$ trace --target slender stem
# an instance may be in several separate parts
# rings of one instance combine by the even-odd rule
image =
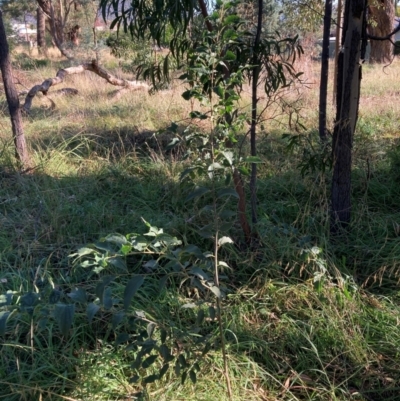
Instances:
[[[251,155],[256,157],[256,138],[257,116],[257,110],[258,96],[257,98],[258,83],[260,71],[260,61],[258,55],[258,49],[260,44],[263,12],[263,0],[258,0],[257,29],[253,49],[253,64],[252,89],[252,111],[250,135]],[[256,193],[257,173],[257,163],[252,163],[250,183],[251,203],[252,221],[253,225],[257,223],[257,197]]]
[[[322,52],[321,69],[320,89],[319,110],[319,134],[321,142],[325,142],[327,138],[327,96],[329,65],[330,32],[332,13],[332,0],[325,0],[325,6],[323,38]]]
[[[230,379],[229,374],[228,364],[226,352],[226,348],[224,334],[222,318],[222,311],[221,298],[217,296],[217,315],[219,327],[220,338],[223,358],[224,366],[224,374],[226,382],[228,398],[231,401],[233,400],[232,395],[232,391]],[[219,282],[218,259],[218,232],[217,230],[215,235],[214,252],[214,256],[215,276],[214,281],[215,279],[215,284],[219,289]]]
[[[333,104],[335,104],[336,98],[337,79],[338,63],[338,59],[340,46],[341,34],[341,29],[342,22],[341,18],[342,14],[342,0],[338,0],[337,13],[337,17],[336,32],[335,51],[334,72],[333,93]]]

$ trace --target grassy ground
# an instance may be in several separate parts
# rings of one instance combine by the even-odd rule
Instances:
[[[260,166],[258,191],[261,245],[256,253],[241,248],[240,230],[231,231],[237,246],[228,246],[220,255],[232,268],[223,273],[227,294],[222,311],[229,372],[234,400],[349,400],[362,401],[399,400],[400,388],[400,291],[398,285],[400,250],[399,188],[400,154],[398,139],[400,106],[395,88],[400,76],[400,61],[386,68],[367,66],[364,73],[359,124],[354,146],[353,205],[352,233],[344,244],[329,241],[328,221],[330,173],[313,172],[302,178],[298,167],[314,154],[309,146],[316,141],[318,74],[315,66],[307,65],[308,88],[300,89],[301,118],[308,130],[292,153],[287,150],[287,126],[269,121],[259,139],[259,152],[265,162]],[[20,175],[15,172],[9,123],[4,96],[0,94],[0,277],[1,311],[9,310],[4,305],[6,291],[14,291],[14,304],[30,291],[47,299],[56,288],[64,302],[77,286],[95,294],[98,278],[87,269],[77,267],[69,256],[81,247],[111,233],[146,232],[142,218],[188,244],[196,244],[203,252],[212,251],[212,243],[197,234],[200,204],[184,202],[188,191],[178,180],[187,163],[178,154],[165,152],[170,135],[153,136],[154,132],[186,118],[193,105],[181,99],[181,86],[153,95],[137,91],[114,101],[111,95],[115,89],[90,73],[68,78],[66,85],[80,90],[78,97],[54,97],[55,109],[46,98],[35,98],[31,114],[25,118],[25,130],[36,167],[34,174]],[[195,386],[189,379],[183,385],[171,367],[161,380],[144,386],[130,380],[136,371],[145,376],[144,368],[131,367],[139,352],[118,343],[118,333],[135,333],[127,320],[112,328],[109,311],[104,307],[88,325],[85,309],[77,304],[75,320],[69,336],[62,335],[52,314],[45,318],[40,304],[15,309],[0,340],[0,400],[227,400],[217,322],[207,311],[214,299],[209,295],[204,299],[184,285],[170,281],[167,289],[158,290],[159,277],[142,269],[147,256],[127,260],[128,272],[107,266],[107,273],[116,277],[110,287],[116,308],[132,273],[145,273],[146,280],[134,300],[134,310],[144,311],[147,319],[158,323],[154,338],[159,341],[163,327],[180,334],[182,339],[168,344],[172,351],[195,361],[201,351],[195,336],[212,340],[210,351],[201,359]],[[51,63],[29,63],[19,57],[18,79],[27,87],[53,76],[62,63],[56,59]],[[147,371],[155,373],[164,365],[159,358]],[[206,318],[199,323],[199,311],[205,309]],[[191,356],[182,350],[193,349]],[[194,308],[182,308],[189,303]]]

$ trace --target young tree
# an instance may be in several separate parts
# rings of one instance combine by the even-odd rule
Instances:
[[[30,160],[29,157],[23,130],[23,126],[19,100],[17,91],[14,84],[9,50],[3,20],[3,15],[0,9],[0,67],[1,71],[11,120],[13,136],[16,152],[16,156],[20,163],[21,167],[25,169],[29,167]]]
[[[388,35],[393,31],[395,18],[395,9],[393,0],[369,0],[368,13],[369,11],[368,29],[368,33],[374,36],[383,37]],[[392,42],[388,40],[384,41],[379,41],[371,40],[371,44],[370,63],[390,63],[393,58],[393,53],[394,47]]]
[[[329,57],[330,35],[330,31],[332,15],[332,0],[326,0],[325,3],[324,26],[321,65],[320,95],[319,108],[319,135],[322,142],[325,142],[327,138],[327,115],[326,117],[327,101],[328,78],[329,70]]]

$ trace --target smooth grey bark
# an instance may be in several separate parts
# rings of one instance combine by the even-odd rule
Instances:
[[[0,9],[0,67],[2,75],[6,97],[8,105],[12,127],[13,140],[15,147],[17,160],[18,160],[22,169],[27,169],[30,164],[30,160],[23,130],[23,125],[18,94],[14,84],[8,43],[4,26],[2,13]]]
[[[46,18],[44,13],[41,7],[37,7],[37,45],[40,53],[47,56],[47,50],[45,36],[45,20]]]

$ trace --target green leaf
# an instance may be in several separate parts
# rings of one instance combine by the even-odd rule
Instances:
[[[187,373],[185,370],[182,374],[181,379],[181,383],[183,386],[185,382],[187,377]]]
[[[92,322],[93,318],[100,308],[100,306],[96,304],[92,303],[89,303],[87,306],[86,311],[87,317],[89,322]]]
[[[61,296],[61,292],[59,290],[55,289],[54,288],[50,294],[49,299],[49,303],[51,304],[55,304],[60,300]]]
[[[135,276],[130,280],[125,288],[123,301],[125,310],[127,310],[131,304],[133,298],[136,293],[143,283],[144,281],[144,277],[139,275]]]
[[[238,24],[240,21],[240,17],[238,15],[232,14],[226,17],[223,22],[224,25],[234,24]]]
[[[0,337],[4,337],[5,336],[6,328],[7,321],[10,314],[10,312],[8,311],[4,311],[0,312]]]
[[[6,294],[1,294],[0,297],[0,307],[2,306],[6,306],[11,305],[12,299],[13,297],[13,293],[9,291],[8,290]]]
[[[57,321],[59,328],[61,332],[64,336],[68,336],[72,324],[75,311],[75,305],[73,304],[57,304],[55,307],[54,312],[54,316],[56,321]]]
[[[209,309],[209,315],[212,321],[213,320],[214,320],[216,316],[216,311],[214,307],[210,306]]]
[[[104,290],[103,297],[103,305],[106,310],[110,310],[112,307],[113,303],[111,293],[111,289],[112,288],[108,287]]]
[[[229,50],[227,50],[225,54],[223,59],[227,61],[232,61],[236,60],[236,54]]]
[[[180,354],[178,358],[179,364],[180,362],[181,367],[186,368],[188,366],[186,360],[186,359],[183,354]]]
[[[165,363],[167,364],[164,364],[159,373],[159,378],[161,379],[165,374],[168,371],[169,367],[169,363]]]
[[[143,369],[147,369],[149,367],[157,360],[158,356],[159,355],[151,355],[143,361],[142,366]]]
[[[85,247],[81,247],[83,248],[79,248],[77,252],[71,256],[76,256],[80,257],[94,253],[95,253],[95,250],[91,248]]]
[[[217,298],[221,298],[222,296],[222,294],[220,290],[217,286],[211,286],[210,289],[216,296]]]
[[[185,90],[187,91],[183,92],[181,96],[186,100],[190,100],[193,96],[193,94],[192,90]]]
[[[109,242],[117,244],[121,246],[125,244],[128,244],[128,241],[125,236],[117,233],[116,234],[112,234],[108,235],[105,239],[108,243]]]
[[[140,378],[140,376],[139,375],[135,375],[129,379],[129,383],[136,383]]]
[[[164,344],[166,340],[167,336],[167,331],[165,329],[161,328],[160,333],[160,339],[162,344]]]
[[[156,327],[156,324],[152,322],[147,325],[147,333],[149,338],[151,338],[153,334]]]
[[[117,346],[121,344],[126,343],[129,339],[129,334],[127,333],[119,333],[115,341],[115,346]]]
[[[87,302],[87,297],[86,292],[84,289],[80,288],[76,288],[76,289],[67,295],[74,301],[82,304],[86,304]]]
[[[223,188],[217,192],[217,197],[218,199],[226,196],[232,196],[236,198],[239,198],[239,196],[235,189],[231,188]]]
[[[225,244],[230,243],[234,243],[232,239],[229,237],[225,236],[220,238],[219,237],[218,244],[219,247]]]
[[[29,292],[24,295],[21,298],[20,302],[22,306],[26,307],[30,307],[34,306],[37,302],[38,298],[38,294],[36,293]]]
[[[120,258],[116,257],[112,257],[112,258],[107,259],[107,262],[112,265],[123,271],[127,271],[127,268],[125,262]]]
[[[204,280],[209,280],[209,278],[208,274],[203,271],[200,267],[195,266],[191,268],[189,272],[190,273]]]
[[[144,383],[149,384],[154,382],[159,379],[159,375],[155,374],[151,375],[150,375],[144,378],[143,381]]]
[[[197,380],[196,374],[194,370],[193,369],[189,371],[189,376],[193,384],[196,384]]]
[[[164,276],[159,279],[159,283],[158,285],[159,291],[162,291],[166,285],[167,282],[169,277],[167,276],[169,275],[166,275]]]
[[[205,314],[203,309],[200,309],[198,312],[198,314],[196,320],[196,326],[201,326],[201,324],[202,324],[204,320]]]
[[[263,162],[259,157],[255,156],[249,156],[243,159],[245,160],[242,160],[246,163],[263,163]]]
[[[185,200],[186,202],[193,199],[200,197],[210,192],[210,191],[208,188],[204,187],[196,187],[194,191],[193,191],[187,196]]]
[[[175,364],[174,369],[176,375],[179,376],[180,374],[181,368],[179,363],[178,360]]]
[[[125,316],[125,313],[121,311],[122,312],[115,313],[112,318],[112,327],[114,331],[117,327],[122,321]]]
[[[142,361],[142,356],[139,354],[135,360],[131,365],[131,368],[134,369],[139,369],[141,367]]]

